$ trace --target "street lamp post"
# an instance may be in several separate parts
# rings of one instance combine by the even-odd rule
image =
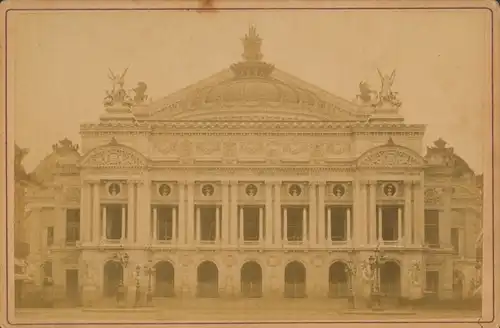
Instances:
[[[152,277],[156,270],[152,264],[152,262],[151,260],[144,266],[144,270],[145,274],[148,278],[148,282],[147,301],[147,305],[151,305],[152,301]]]
[[[141,268],[140,265],[136,265],[135,276],[136,282],[135,301],[135,305],[136,307],[139,306],[140,300],[140,272]]]
[[[370,300],[371,306],[373,310],[381,310],[381,300],[382,294],[380,288],[380,267],[384,262],[386,258],[380,251],[378,247],[377,247],[373,255],[369,257],[368,262],[372,277],[370,295]]]
[[[354,309],[355,307],[354,287],[353,286],[354,277],[356,276],[356,268],[353,262],[349,260],[346,264],[345,269],[348,279],[348,287],[349,291],[348,300],[349,308]]]

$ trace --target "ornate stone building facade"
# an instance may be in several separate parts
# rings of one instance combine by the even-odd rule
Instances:
[[[401,103],[391,88],[395,75],[381,75],[382,85],[380,92],[371,91],[366,83],[359,84],[361,92],[356,101],[344,100],[292,76],[263,61],[260,38],[252,27],[243,40],[243,60],[223,71],[155,102],[147,101],[145,83],[139,83],[133,98],[124,88],[124,75],[109,74],[114,86],[105,99],[105,110],[98,123],[81,125],[81,150],[67,140],[61,141],[34,172],[50,188],[29,190],[31,259],[37,278],[52,277],[57,294],[71,298],[79,294],[86,303],[113,294],[122,280],[132,298],[137,285],[143,290],[148,284],[156,297],[236,296],[243,297],[344,297],[353,292],[358,296],[368,296],[373,277],[368,261],[371,256],[383,254],[377,278],[384,294],[416,299],[430,293],[441,299],[467,296],[475,274],[475,243],[480,227],[482,202],[474,171],[440,139],[422,155],[425,126],[405,124],[399,112]]]

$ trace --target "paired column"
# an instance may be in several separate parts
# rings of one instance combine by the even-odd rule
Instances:
[[[172,243],[175,243],[177,240],[177,209],[174,205],[174,207],[172,207]]]
[[[239,210],[238,224],[239,228],[238,239],[240,245],[243,245],[244,243],[244,209],[240,205]]]
[[[222,223],[221,221],[222,229],[222,234],[221,243],[225,246],[229,244],[229,222],[230,214],[229,216],[230,211],[229,204],[230,204],[229,193],[229,182],[227,181],[223,181],[222,184]]]
[[[273,213],[273,197],[272,193],[273,189],[273,185],[268,181],[266,181],[265,188],[266,195],[265,212],[265,220],[266,230],[265,239],[266,246],[270,247],[273,243],[273,221],[277,219]]]
[[[412,213],[412,209],[413,181],[405,181],[404,188],[405,188],[404,192],[405,196],[404,202],[404,225],[405,229],[404,238],[405,245],[410,245],[413,243],[412,238],[413,233],[412,232],[412,223],[414,220]]]
[[[281,204],[281,182],[275,182],[273,187],[274,191],[274,205],[273,203],[274,211],[274,232],[273,236],[275,245],[281,245],[283,240],[287,240],[283,237],[286,234],[286,224],[283,230],[283,236],[281,235],[282,228],[281,223],[282,225]]]
[[[287,229],[287,222],[288,216],[287,209],[288,208],[284,207],[283,212],[283,229],[282,227],[283,232],[282,243],[284,243],[286,244],[288,240]]]
[[[180,181],[178,185],[179,193],[179,198],[178,221],[178,229],[179,229],[177,239],[180,244],[184,244],[186,241],[186,222],[188,219],[186,216],[186,186],[185,181]]]
[[[376,232],[377,226],[376,221],[377,223],[376,215],[377,211],[376,210],[376,191],[377,181],[368,181],[369,194],[368,211],[367,215],[369,222],[369,243],[372,244],[377,243],[377,239]],[[381,231],[379,231],[379,237],[381,240]]]
[[[317,209],[318,225],[319,237],[318,244],[325,244],[326,246],[329,244],[327,238],[325,238],[325,186],[325,182],[319,182],[318,185],[318,194]],[[327,229],[327,231],[332,231],[329,229]]]
[[[378,220],[376,220],[377,228],[377,239],[378,243],[381,243],[383,239],[382,236],[382,224],[383,216],[382,209],[383,208],[379,207],[377,212],[379,213],[377,214]],[[399,209],[398,211],[398,223],[399,221]]]
[[[259,207],[259,243],[264,243],[264,209],[261,207]]]
[[[153,210],[152,229],[152,238],[153,242],[156,242],[158,239],[158,230],[157,232],[158,226],[158,211],[156,205],[154,208],[153,206]]]
[[[346,213],[346,221],[347,219],[346,225],[347,229],[346,227],[347,233],[346,239],[349,243],[351,240],[351,234],[352,236],[351,229],[351,209],[349,208],[347,208]]]
[[[306,243],[308,239],[308,227],[307,208],[304,207],[303,209],[302,218],[303,234],[302,239],[304,243]]]
[[[187,241],[189,245],[192,245],[194,241],[195,225],[194,217],[195,219],[194,210],[194,181],[187,181],[187,221],[186,219],[187,227]],[[198,224],[199,209],[197,209],[196,214],[196,220]],[[196,230],[197,236],[199,233],[199,229],[197,225]]]
[[[81,207],[80,211],[81,215],[81,220],[80,220],[82,228],[81,231],[81,239],[83,243],[89,243],[92,239],[92,211],[91,204],[92,206],[91,197],[91,185],[86,181],[82,181],[82,185],[80,197],[80,201]]]
[[[122,239],[126,239],[130,242],[135,240],[134,236],[136,229],[135,230],[136,222],[136,187],[138,182],[134,181],[128,181],[128,207],[126,212],[125,221],[122,228],[127,229],[125,233],[126,234],[122,234]]]
[[[102,214],[101,215],[101,222],[100,231],[101,231],[100,235],[100,239],[104,240],[107,239],[107,210],[105,206],[103,206],[101,210]]]
[[[221,228],[220,230],[221,217],[220,212],[220,208],[217,204],[217,206],[215,210],[216,211],[215,216],[215,230],[216,228],[215,235],[215,241],[218,243],[220,243],[220,234]]]
[[[196,228],[195,226],[196,234],[196,242],[199,242],[201,239],[201,228],[200,230],[201,224],[201,211],[200,207],[196,207],[196,224],[195,222]]]
[[[402,240],[403,236],[403,222],[402,213],[402,209],[398,207],[398,213],[397,211],[398,217],[398,240],[399,244]]]
[[[229,226],[230,236],[229,241],[231,245],[235,246],[239,243],[238,232],[238,226],[239,216],[237,204],[238,200],[238,181],[230,181],[230,217]]]
[[[137,184],[137,193],[136,197],[137,201],[136,206],[136,218],[135,222],[137,241],[140,244],[145,245],[151,242],[152,232],[152,222],[151,217],[152,213],[151,204],[151,184],[147,175],[144,179]],[[141,218],[140,223],[138,218]]]
[[[238,181],[230,181],[229,184],[230,190],[229,211],[231,219],[229,222],[229,243],[234,246],[238,245],[239,241],[238,223],[239,219],[238,206]]]
[[[127,217],[127,208],[124,206],[122,206],[121,221],[121,236],[120,240],[122,241],[125,240],[126,236]]]
[[[100,241],[99,234],[100,210],[100,181],[94,181],[91,186],[92,188],[92,211],[93,215],[92,216],[93,240],[96,242]]]
[[[368,186],[367,181],[360,181],[358,185],[359,187],[359,203],[355,214],[357,218],[356,222],[359,222],[360,228],[355,231],[358,236],[358,245],[365,245],[370,244],[370,234],[371,236],[369,209]]]
[[[332,222],[331,217],[331,208],[329,205],[327,211],[326,223],[327,223],[326,227],[327,241],[327,245],[330,245],[332,240],[331,231],[331,227]]]
[[[309,184],[309,189],[309,240],[311,245],[317,245],[317,221],[318,217],[317,212],[317,182]]]
[[[413,213],[414,240],[416,245],[420,246],[423,245],[424,241],[424,190],[422,181],[419,181],[414,184],[413,194],[414,192]]]
[[[439,227],[440,243],[441,247],[451,247],[451,201],[452,187],[446,187],[444,191],[444,211],[440,213],[439,223]]]

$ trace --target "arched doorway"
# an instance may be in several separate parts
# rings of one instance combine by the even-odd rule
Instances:
[[[172,297],[175,295],[174,290],[174,283],[175,279],[174,266],[170,262],[166,261],[159,261],[155,266],[155,288],[154,293],[156,297]]]
[[[303,264],[297,261],[293,261],[288,264],[285,268],[285,297],[290,298],[299,298],[306,297],[306,270]]]
[[[464,276],[462,272],[458,270],[454,270],[453,275],[453,295],[454,299],[461,300],[463,297],[463,288]]]
[[[121,282],[123,282],[123,269],[122,264],[114,261],[108,261],[104,266],[104,281],[103,288],[104,296],[108,297],[115,296],[118,287]]]
[[[243,296],[251,298],[260,297],[262,296],[262,268],[257,262],[251,261],[243,264],[241,271],[241,291]]]
[[[219,297],[218,288],[218,269],[215,263],[210,261],[206,261],[201,263],[198,267],[197,272],[197,297]]]
[[[387,261],[389,262],[382,263],[380,267],[380,291],[385,295],[391,297],[399,297],[401,290],[401,272],[399,264],[393,261]]]
[[[346,265],[345,263],[338,261],[331,264],[329,268],[329,297],[344,297],[348,296],[349,289],[348,282],[349,277],[348,277]]]

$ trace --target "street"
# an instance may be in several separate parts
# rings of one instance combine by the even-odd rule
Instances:
[[[16,322],[72,322],[125,321],[143,322],[158,321],[164,322],[171,321],[271,321],[327,321],[350,320],[356,321],[365,320],[404,320],[459,319],[473,320],[480,316],[480,312],[451,310],[439,311],[386,308],[381,312],[374,313],[365,309],[359,309],[354,313],[348,311],[346,307],[335,303],[299,299],[275,301],[259,299],[231,300],[199,299],[195,300],[165,300],[153,307],[145,308],[115,308],[39,309],[21,309],[16,311]]]

